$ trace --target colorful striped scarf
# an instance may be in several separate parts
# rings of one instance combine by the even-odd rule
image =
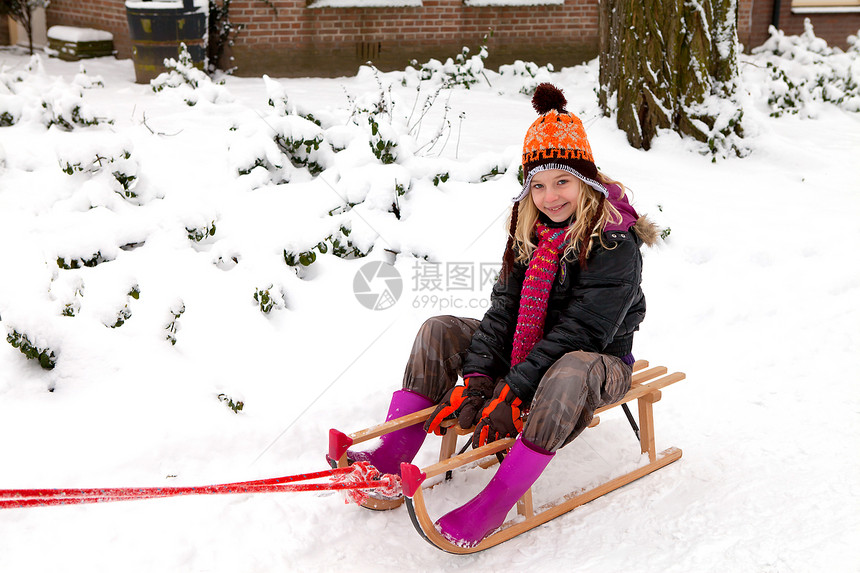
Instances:
[[[539,222],[535,226],[538,239],[538,246],[534,252],[527,268],[521,291],[521,299],[516,329],[514,337],[511,363],[512,367],[524,360],[538,341],[542,340],[550,290],[558,272],[560,254],[564,249],[566,228],[549,228]]]

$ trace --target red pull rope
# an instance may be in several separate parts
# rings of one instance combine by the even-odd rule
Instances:
[[[358,462],[351,466],[283,477],[205,486],[173,487],[52,489],[14,489],[0,490],[0,509],[106,502],[137,499],[146,499],[190,495],[236,494],[300,491],[324,491],[377,489],[385,495],[395,495],[399,494],[400,478],[389,474],[382,475],[367,462]],[[331,478],[329,482],[315,483],[295,483],[322,478]]]
[[[120,488],[51,489],[26,489],[6,490],[0,489],[0,499],[12,497],[87,497],[103,495],[114,496],[135,497],[149,493],[177,490],[188,490],[208,488],[229,488],[245,486],[259,486],[274,485],[321,478],[343,473],[349,473],[354,471],[352,467],[344,467],[342,468],[330,469],[317,472],[242,482],[238,482],[208,486],[176,487]]]

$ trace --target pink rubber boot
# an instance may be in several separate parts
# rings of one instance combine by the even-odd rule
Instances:
[[[423,443],[426,436],[423,425],[419,423],[381,436],[379,444],[374,449],[363,451],[347,450],[347,459],[353,461],[367,461],[383,473],[400,475],[400,462],[411,462]],[[406,390],[399,390],[393,393],[386,419],[387,421],[419,411],[433,405],[431,400],[419,394]]]
[[[478,495],[462,506],[441,517],[436,523],[437,529],[451,542],[464,547],[476,546],[483,538],[503,524],[508,512],[539,477],[554,455],[536,452],[518,439],[487,486]]]

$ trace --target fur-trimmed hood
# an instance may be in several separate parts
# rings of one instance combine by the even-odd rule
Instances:
[[[649,247],[655,245],[660,235],[660,229],[646,216],[640,216],[630,204],[620,185],[614,184],[608,184],[607,188],[609,192],[608,200],[613,207],[618,211],[621,216],[621,221],[617,223],[613,223],[609,224],[604,227],[604,232],[611,231],[628,231],[632,228],[638,237]]]
[[[652,247],[657,244],[659,238],[662,230],[648,218],[646,214],[638,218],[632,227],[637,236],[642,240],[645,245]]]

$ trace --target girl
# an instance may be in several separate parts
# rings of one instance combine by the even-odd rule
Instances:
[[[636,213],[626,199],[623,187],[597,171],[581,120],[565,109],[566,101],[561,91],[546,82],[536,89],[532,102],[539,116],[526,133],[523,152],[524,185],[511,210],[509,235],[500,276],[492,291],[491,306],[482,320],[446,316],[431,318],[420,328],[407,366],[402,389],[393,394],[387,420],[438,404],[428,422],[385,435],[373,450],[347,452],[348,460],[367,460],[383,473],[399,473],[400,462],[412,460],[429,432],[442,433],[441,421],[456,418],[463,429],[475,426],[472,442],[476,447],[506,436],[518,438],[487,487],[470,501],[439,519],[435,526],[452,542],[472,547],[502,524],[508,512],[539,476],[557,451],[580,434],[590,423],[596,408],[622,398],[631,386],[633,336],[645,314],[645,301],[641,288],[641,243],[654,244],[657,228]],[[465,381],[456,386],[460,374]]]

